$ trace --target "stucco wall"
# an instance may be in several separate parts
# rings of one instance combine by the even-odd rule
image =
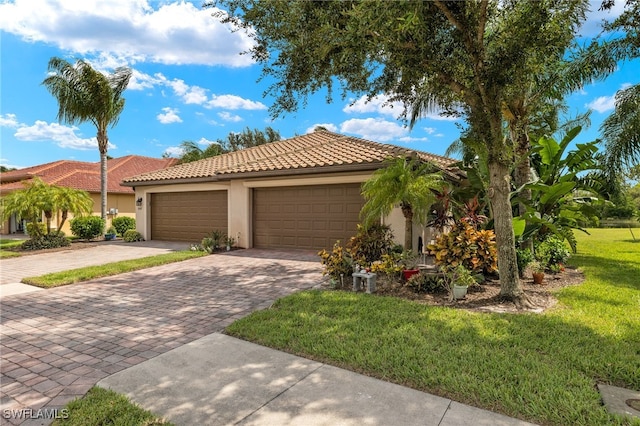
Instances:
[[[136,187],[135,199],[142,198],[142,206],[135,207],[137,230],[147,239],[151,238],[150,209],[150,194],[162,192],[207,191],[214,190],[228,190],[228,229],[229,235],[237,239],[237,246],[247,248],[253,247],[252,234],[252,212],[251,208],[253,188],[288,186],[352,183],[362,183],[372,175],[368,173],[352,173],[317,176],[298,176],[286,178],[234,180],[230,182],[216,183],[204,183],[140,186]],[[390,225],[394,234],[395,241],[401,245],[404,241],[404,218],[399,208],[394,210],[384,223]],[[417,250],[417,237],[422,230],[415,226],[414,233],[414,250]]]

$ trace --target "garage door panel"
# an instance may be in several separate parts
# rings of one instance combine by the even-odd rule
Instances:
[[[198,242],[208,233],[216,229],[228,232],[227,207],[227,191],[198,191],[196,192],[176,192],[151,194],[151,238],[156,240],[179,241],[189,241]]]
[[[318,250],[325,248],[330,249],[336,240],[347,241],[356,231],[356,226],[359,222],[359,214],[364,201],[360,194],[360,184],[338,184],[330,185],[272,188],[254,188],[253,193],[253,220],[254,246],[260,248],[301,248]],[[292,204],[296,209],[288,209]],[[277,204],[280,208],[274,208]]]

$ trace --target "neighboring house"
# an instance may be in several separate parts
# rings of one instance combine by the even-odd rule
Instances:
[[[125,179],[123,184],[135,188],[136,199],[142,201],[136,216],[138,230],[147,239],[200,242],[204,235],[216,229],[223,231],[235,239],[239,247],[320,249],[332,247],[336,240],[346,241],[355,234],[360,211],[364,203],[360,189],[362,183],[376,170],[384,166],[384,160],[390,157],[416,156],[433,163],[453,178],[457,172],[447,170],[454,163],[452,159],[391,145],[387,145],[325,131],[317,131],[310,134],[246,149]],[[404,241],[404,218],[397,208],[384,222],[390,225],[398,242]],[[418,248],[418,237],[422,235],[423,228],[414,230],[414,249]]]
[[[15,190],[24,188],[23,182],[28,182],[36,176],[40,178],[46,183],[83,190],[89,193],[94,202],[93,214],[99,216],[101,212],[100,195],[100,162],[93,163],[65,160],[54,162],[6,172],[0,174],[0,197]],[[107,196],[108,222],[118,216],[136,217],[135,198],[134,189],[120,185],[123,179],[142,173],[159,170],[176,164],[177,159],[160,159],[131,155],[124,157],[109,159],[107,165],[107,176],[108,191]],[[13,217],[1,224],[0,234],[10,234],[23,232],[23,223]],[[68,220],[64,225],[62,231],[70,235]],[[53,222],[52,226],[56,228],[60,220],[59,216]]]

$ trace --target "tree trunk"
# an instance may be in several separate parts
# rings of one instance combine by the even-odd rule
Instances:
[[[405,233],[404,246],[405,250],[412,250],[413,222],[413,212],[411,207],[406,205],[402,205],[401,209],[405,218]]]
[[[106,131],[98,129],[97,138],[99,149],[100,154],[101,184],[101,218],[106,220],[107,206],[107,159],[108,139]]]
[[[515,185],[517,189],[531,180],[530,159],[529,157],[530,145],[529,137],[525,129],[520,131],[511,136],[516,138],[516,156],[517,162],[514,174]],[[532,193],[530,189],[525,189],[520,192],[519,196],[525,200],[531,200],[532,196]],[[531,239],[522,241],[521,248],[533,251],[533,244]],[[526,211],[526,207],[524,203],[519,203],[518,208],[519,215],[523,215]]]
[[[498,251],[498,265],[501,289],[500,295],[517,303],[523,302],[524,295],[518,275],[514,236],[512,220],[513,217],[509,198],[510,188],[510,168],[496,161],[490,161],[488,165],[490,176],[489,196],[493,207],[495,232]]]

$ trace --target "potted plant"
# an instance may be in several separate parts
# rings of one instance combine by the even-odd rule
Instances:
[[[417,268],[418,262],[418,256],[411,250],[407,250],[402,253],[401,258],[399,263],[402,265],[402,276],[405,281],[415,275],[419,273],[419,269]]]
[[[465,297],[468,290],[468,287],[477,284],[477,283],[471,271],[466,268],[461,264],[460,264],[453,269],[451,279],[453,284],[452,291],[452,295],[454,300],[462,299]]]
[[[529,267],[532,273],[533,279],[534,284],[542,284],[542,283],[544,279],[544,275],[545,267],[543,263],[537,260],[535,260],[529,264]]]
[[[229,251],[230,251],[235,242],[235,239],[232,237],[229,236],[225,237],[226,250]]]
[[[112,240],[116,238],[116,231],[115,227],[111,226],[106,230],[105,236],[105,240]]]

